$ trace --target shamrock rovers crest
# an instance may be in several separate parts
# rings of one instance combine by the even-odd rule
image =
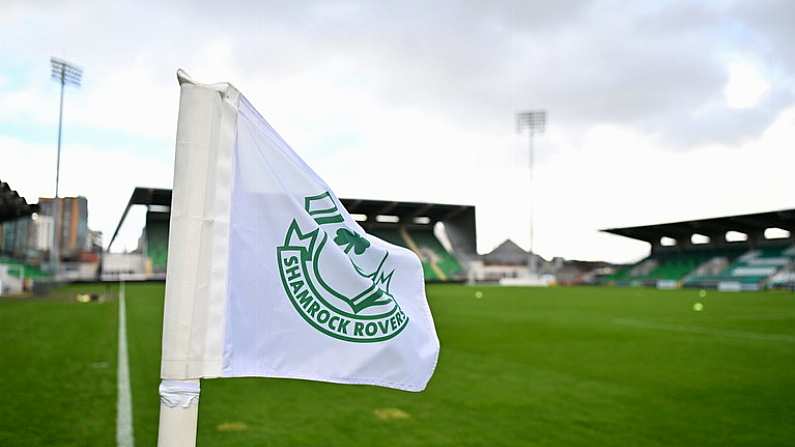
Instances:
[[[319,331],[336,339],[353,342],[377,342],[390,339],[402,331],[408,323],[408,319],[390,291],[391,280],[397,273],[387,250],[373,245],[361,234],[345,225],[336,200],[328,191],[322,194],[305,198],[305,209],[319,227],[312,224],[303,229],[298,219],[293,219],[286,232],[284,244],[276,249],[282,282],[287,296],[296,310],[306,322]]]

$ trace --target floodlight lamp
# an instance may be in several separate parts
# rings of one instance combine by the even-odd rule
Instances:
[[[51,63],[51,78],[64,84],[68,84],[76,86],[80,86],[82,77],[82,69],[73,64],[58,58],[52,57],[50,61]]]
[[[517,113],[516,118],[517,128],[517,132],[521,132],[525,128],[534,133],[543,133],[545,129],[547,114],[545,110],[536,110],[534,111],[529,111]]]

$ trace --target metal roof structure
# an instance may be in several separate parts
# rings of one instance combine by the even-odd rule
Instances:
[[[642,226],[607,229],[601,231],[647,242],[654,243],[658,241],[663,237],[670,237],[676,239],[690,238],[694,233],[708,235],[724,234],[729,231],[737,231],[745,233],[760,233],[769,228],[779,228],[787,230],[795,235],[795,209],[759,213],[693,220]]]
[[[410,202],[340,198],[341,204],[352,214],[362,214],[368,216],[368,221],[375,221],[375,216],[382,215],[396,216],[402,221],[407,221],[411,222],[414,218],[425,217],[429,219],[429,224],[453,218],[468,211],[473,213],[475,206]],[[172,194],[172,189],[136,187],[133,192],[108,246],[108,251],[115,240],[130,209],[134,205],[152,205],[170,207]]]
[[[8,183],[0,181],[0,222],[2,222],[30,215],[37,211],[37,205],[33,204],[28,204],[24,197],[20,196],[17,191],[13,190]]]
[[[119,233],[120,229],[128,214],[132,206],[137,205],[143,205],[147,206],[152,205],[170,207],[171,203],[172,193],[171,189],[136,187],[132,194],[107,247],[108,252],[109,251]]]
[[[466,205],[435,204],[431,203],[389,201],[339,198],[343,205],[351,214],[361,214],[369,216],[386,215],[398,216],[401,220],[406,220],[418,217],[427,217],[431,223],[447,220],[475,207]]]

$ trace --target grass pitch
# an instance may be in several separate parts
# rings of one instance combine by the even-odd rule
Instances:
[[[444,286],[428,286],[428,295],[443,348],[437,371],[425,393],[415,394],[377,388],[274,379],[203,380],[198,439],[201,446],[261,445],[266,446],[486,446],[657,445],[661,446],[794,445],[795,437],[795,295],[786,292],[734,293],[709,292],[703,297],[693,290],[668,291],[604,288],[556,288],[544,289]],[[73,286],[55,293],[50,299],[0,299],[0,446],[111,445],[115,442],[117,301],[83,304],[73,302],[74,294],[92,287]],[[154,446],[156,441],[163,286],[155,283],[127,286],[127,314],[135,438],[138,446]]]

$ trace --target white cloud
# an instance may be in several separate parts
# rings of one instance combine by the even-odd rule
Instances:
[[[0,49],[25,70],[8,76],[18,88],[0,90],[0,122],[7,128],[23,130],[0,135],[1,175],[30,198],[52,194],[55,146],[34,144],[54,132],[57,115],[57,86],[47,78],[49,55],[60,55],[85,67],[83,87],[66,92],[63,191],[89,196],[92,227],[111,232],[134,185],[170,186],[178,94],[174,72],[180,66],[202,82],[231,81],[242,90],[278,131],[342,196],[474,204],[477,208],[480,251],[487,251],[507,237],[528,245],[528,211],[526,139],[514,133],[513,113],[528,107],[546,107],[551,112],[548,133],[538,142],[537,163],[536,249],[543,255],[626,261],[646,254],[645,244],[596,232],[600,228],[792,207],[789,140],[794,131],[792,105],[792,69],[786,66],[788,22],[769,5],[764,9],[781,22],[774,40],[758,13],[745,29],[754,38],[736,38],[727,24],[744,24],[749,14],[733,14],[730,6],[680,4],[628,7],[621,14],[599,2],[510,2],[462,4],[405,2],[389,6],[352,2],[323,4],[243,2],[217,15],[213,8],[186,4],[125,2],[70,5],[17,2],[0,20]],[[761,54],[756,42],[765,42],[766,55],[731,65],[726,86],[724,54]],[[25,42],[24,48],[13,48],[9,42]]]
[[[765,97],[769,92],[771,88],[771,84],[754,65],[746,62],[736,62],[729,65],[728,70],[729,73],[728,80],[724,89],[724,93],[727,105],[732,108],[739,109],[751,108],[757,106]]]

